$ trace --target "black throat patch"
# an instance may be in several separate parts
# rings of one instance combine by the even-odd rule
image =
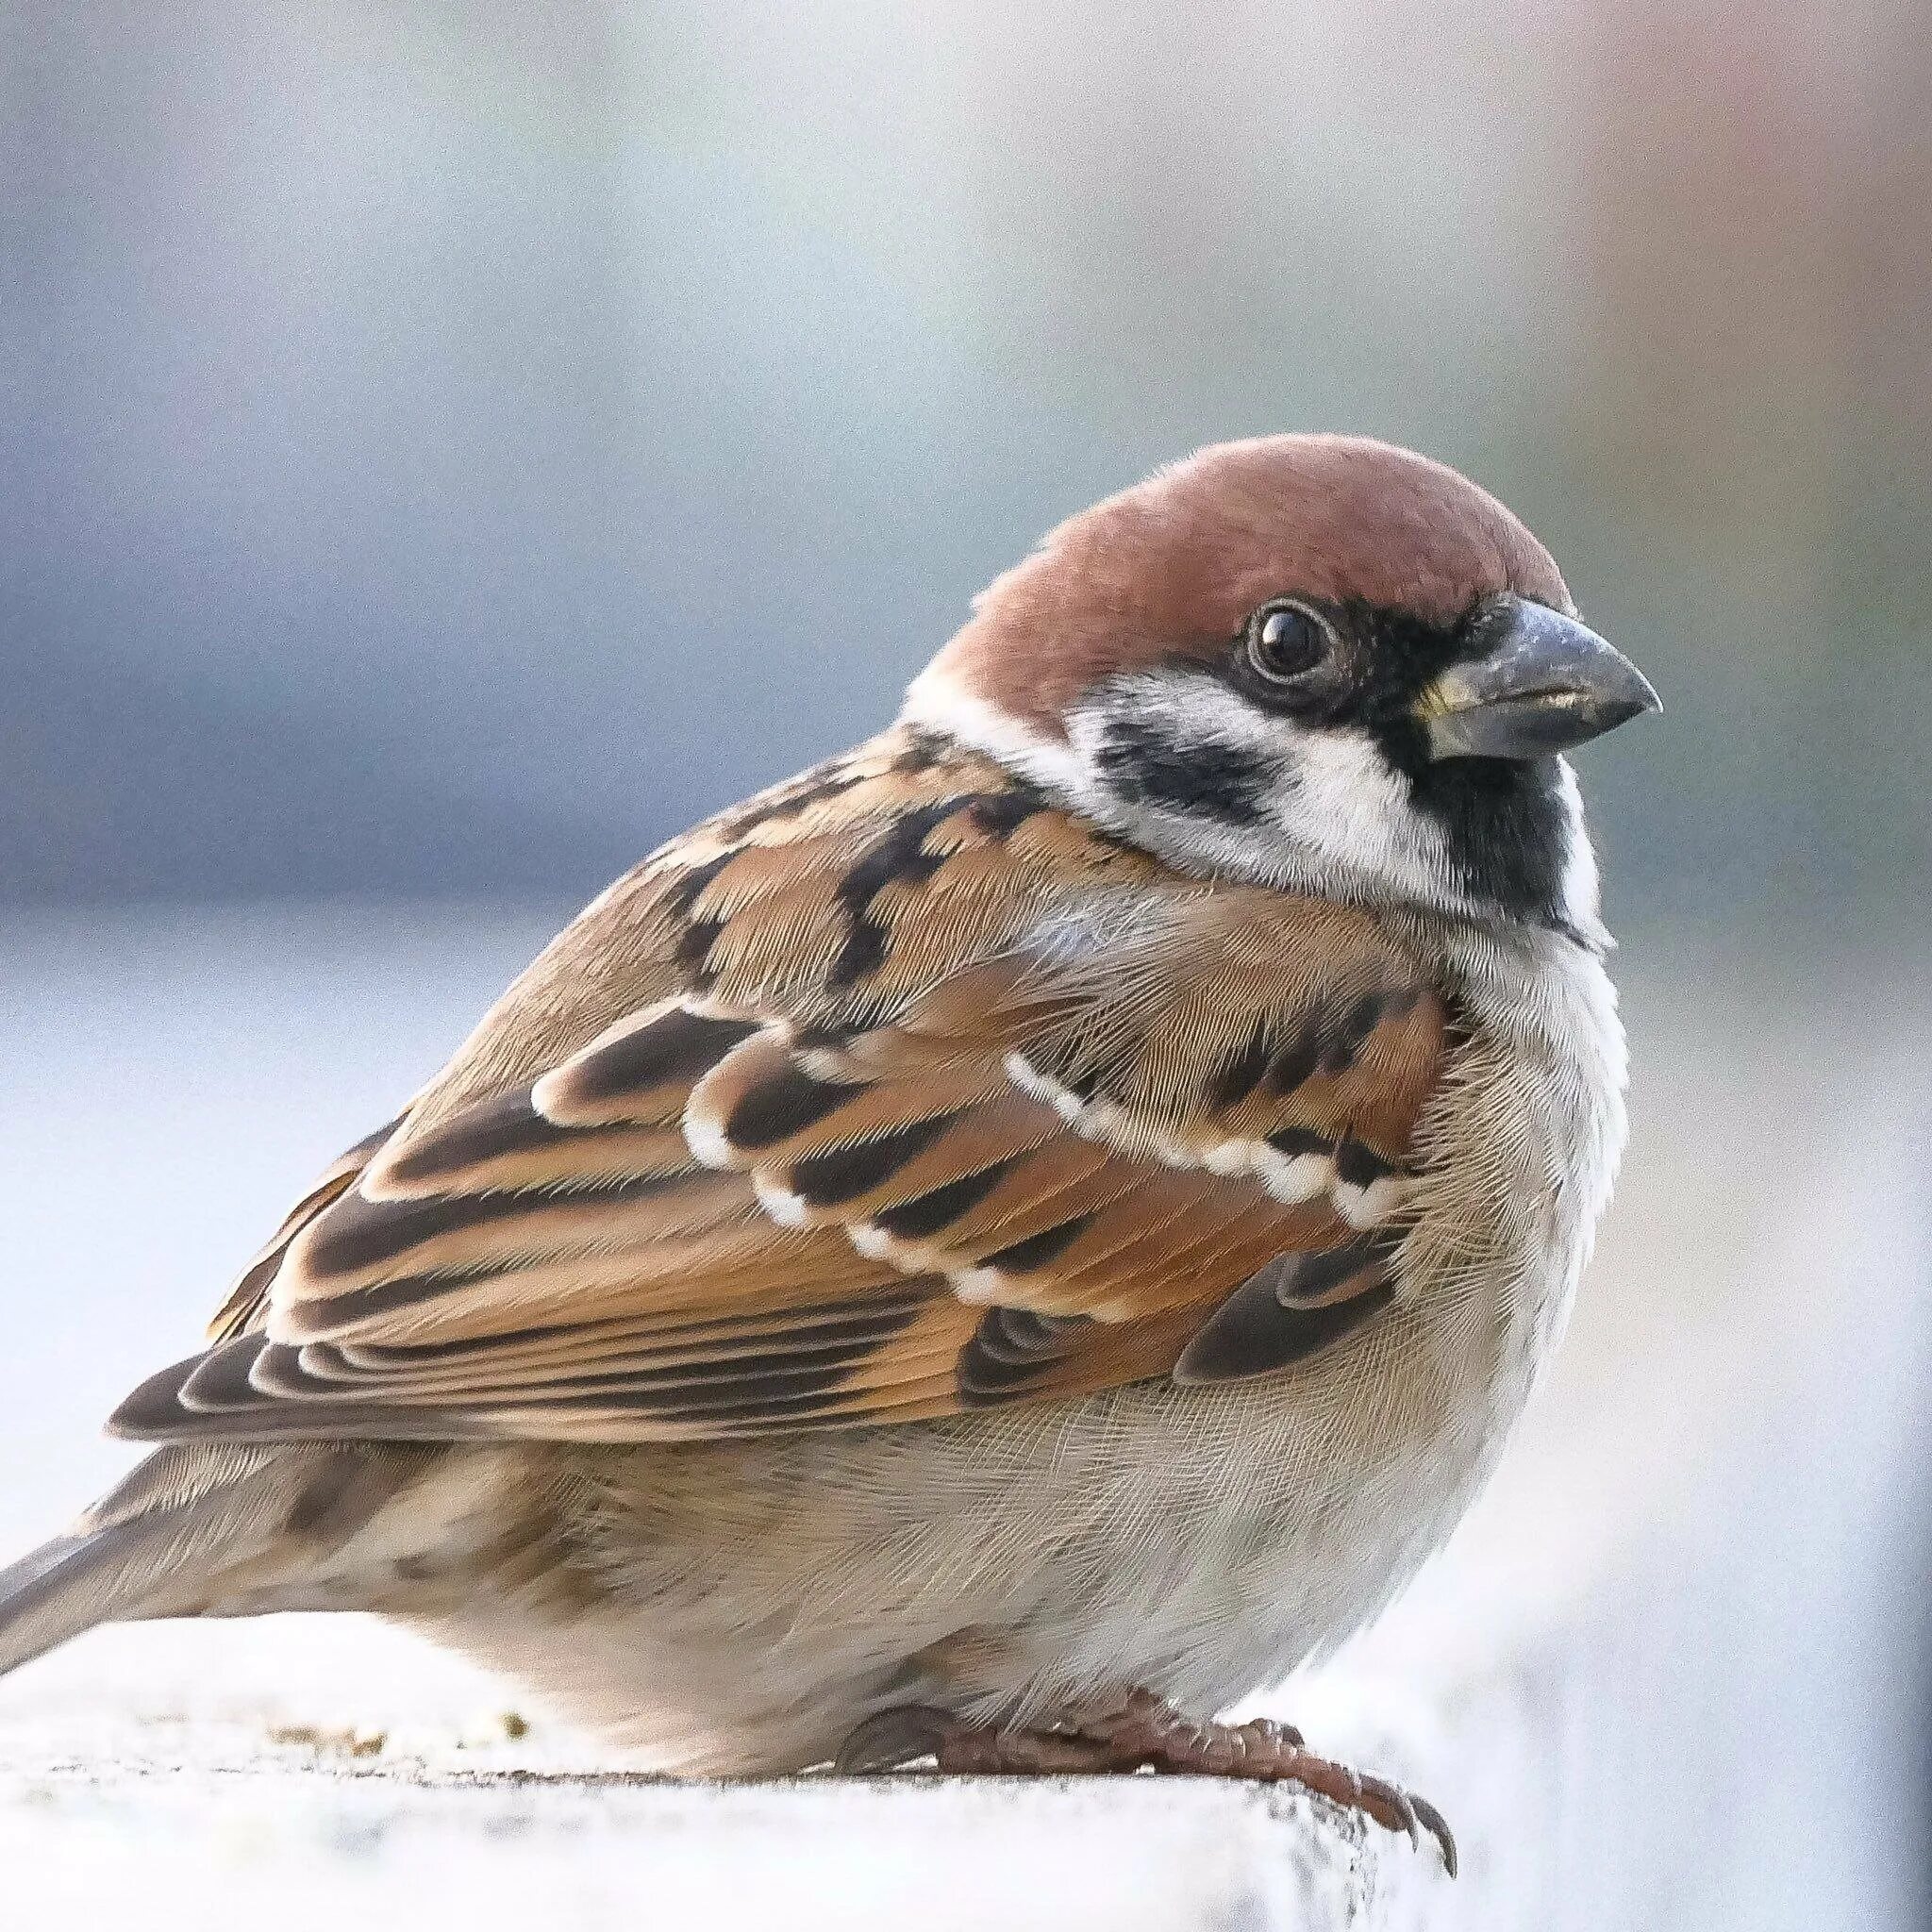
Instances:
[[[1414,808],[1440,829],[1449,860],[1467,892],[1524,923],[1569,932],[1562,895],[1569,824],[1557,760],[1433,759],[1412,707],[1432,679],[1472,648],[1470,624],[1431,625],[1402,613],[1358,611],[1355,620],[1372,638],[1371,657],[1381,674],[1362,697],[1366,722],[1390,766],[1407,780]]]
[[[1516,921],[1572,934],[1563,897],[1570,819],[1557,760],[1433,759],[1414,707],[1433,678],[1473,647],[1469,624],[1434,625],[1399,613],[1352,607],[1333,613],[1346,643],[1334,663],[1305,686],[1271,691],[1244,673],[1238,650],[1219,668],[1193,658],[1174,662],[1171,675],[1223,692],[1264,716],[1272,713],[1309,733],[1342,728],[1367,733],[1391,773],[1403,780],[1415,817],[1434,827],[1458,885],[1468,897]],[[1214,729],[1208,716],[1192,730],[1185,708],[1136,703],[1130,687],[1108,693],[1090,752],[1096,775],[1119,805],[1251,833],[1265,827],[1296,791],[1294,733],[1245,742]]]

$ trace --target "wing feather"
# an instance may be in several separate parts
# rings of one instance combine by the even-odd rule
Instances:
[[[1208,888],[1165,873],[983,762],[896,734],[700,828],[617,886],[549,950],[409,1112],[324,1175],[242,1281],[209,1354],[150,1380],[116,1419],[124,1432],[154,1436],[309,1434],[658,1440],[907,1420],[1178,1373],[1193,1381],[1273,1371],[1340,1340],[1390,1301],[1416,1125],[1450,1051],[1444,1003],[1423,969],[1370,913],[1249,888]]]

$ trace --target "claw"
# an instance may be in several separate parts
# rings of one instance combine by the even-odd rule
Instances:
[[[866,1775],[902,1769],[925,1758],[936,1758],[958,1726],[951,1714],[928,1706],[901,1706],[878,1712],[857,1726],[841,1746],[832,1763],[835,1774],[842,1775]]]
[[[1364,1775],[1308,1751],[1299,1728],[1260,1718],[1234,1726],[1194,1723],[1144,1690],[1128,1695],[1110,1717],[1081,1721],[1087,1735],[1113,1749],[1113,1769],[1125,1771],[1146,1765],[1164,1774],[1203,1774],[1296,1784],[1343,1809],[1361,1812],[1381,1827],[1404,1835],[1418,1849],[1425,1827],[1441,1849],[1445,1870],[1453,1876],[1457,1866],[1453,1836],[1438,1809],[1384,1778]]]
[[[1410,1804],[1421,1824],[1430,1832],[1437,1840],[1446,1874],[1451,1879],[1457,1875],[1458,1867],[1457,1851],[1453,1832],[1442,1813],[1429,1801],[1416,1794],[1408,1794]]]
[[[1420,1821],[1415,1803],[1406,1791],[1385,1779],[1370,1774],[1361,1774],[1358,1780],[1363,1797],[1385,1806],[1393,1815],[1394,1824],[1386,1827],[1402,1831],[1414,1848],[1420,1848]]]
[[[949,1712],[928,1706],[900,1706],[877,1712],[852,1731],[834,1758],[833,1771],[845,1776],[897,1771],[927,1759],[942,1774],[989,1775],[1124,1774],[1144,1769],[1170,1774],[1202,1774],[1294,1785],[1403,1835],[1418,1849],[1424,1828],[1436,1840],[1447,1875],[1455,1877],[1458,1862],[1454,1836],[1439,1809],[1427,1801],[1378,1776],[1365,1775],[1308,1752],[1298,1728],[1260,1719],[1237,1726],[1195,1724],[1145,1690],[1138,1690],[1106,1718],[1085,1714],[1041,1728],[1008,1730],[969,1724]]]
[[[1263,1718],[1250,1721],[1239,1728],[1272,1746],[1284,1746],[1295,1750],[1306,1749],[1306,1740],[1302,1731],[1293,1724],[1272,1719]]]

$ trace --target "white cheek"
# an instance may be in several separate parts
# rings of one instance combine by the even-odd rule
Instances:
[[[1291,781],[1278,800],[1274,816],[1279,832],[1295,847],[1317,858],[1333,881],[1366,881],[1399,897],[1439,902],[1457,895],[1441,832],[1411,806],[1406,782],[1391,770],[1367,734],[1346,729],[1309,731],[1289,726],[1294,745]]]
[[[1598,863],[1586,830],[1579,784],[1568,759],[1557,758],[1559,794],[1564,809],[1564,854],[1560,886],[1561,911],[1572,928],[1602,945],[1609,941],[1600,923],[1600,880]]]
[[[1085,808],[1185,871],[1255,877],[1283,884],[1280,811],[1294,785],[1291,757],[1274,724],[1209,679],[1142,676],[1118,679],[1099,690],[1068,721],[1069,742],[1079,771],[1078,794]],[[1157,730],[1161,741],[1181,758],[1234,749],[1275,772],[1274,783],[1254,817],[1242,823],[1120,795],[1105,769],[1104,753],[1117,721],[1130,720],[1139,731]]]
[[[1081,767],[1082,802],[1178,866],[1346,897],[1396,898],[1447,905],[1459,902],[1440,829],[1411,807],[1405,780],[1390,770],[1368,734],[1344,728],[1311,729],[1258,711],[1211,678],[1124,678],[1105,689],[1069,721],[1070,742]],[[1158,724],[1162,739],[1181,754],[1238,750],[1275,775],[1245,823],[1113,797],[1100,759],[1111,722],[1125,715],[1141,730]]]
[[[968,691],[945,667],[936,662],[920,675],[908,688],[900,716],[904,722],[933,729],[990,757],[1054,794],[1071,801],[1080,798],[1086,774],[1073,749],[1012,717],[1008,712]]]
[[[1046,736],[965,689],[936,665],[910,687],[904,717],[932,726],[995,758],[1058,798],[1181,870],[1198,876],[1236,878],[1360,903],[1406,902],[1462,916],[1482,911],[1452,868],[1441,826],[1413,807],[1406,780],[1390,769],[1367,733],[1344,728],[1311,729],[1258,711],[1211,676],[1171,673],[1120,676],[1093,690],[1066,721],[1066,740]],[[1143,731],[1152,726],[1178,757],[1241,751],[1264,774],[1252,811],[1240,819],[1121,796],[1101,757],[1112,725],[1124,719]],[[1585,831],[1574,773],[1558,759],[1564,824],[1562,912],[1572,930],[1598,947],[1609,943],[1597,916],[1597,867]]]

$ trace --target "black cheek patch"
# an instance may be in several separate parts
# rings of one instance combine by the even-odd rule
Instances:
[[[1120,716],[1109,719],[1093,758],[1114,794],[1125,804],[1147,806],[1238,824],[1251,824],[1263,817],[1279,774],[1274,761],[1257,750],[1212,740],[1193,742],[1173,739],[1158,720]]]

